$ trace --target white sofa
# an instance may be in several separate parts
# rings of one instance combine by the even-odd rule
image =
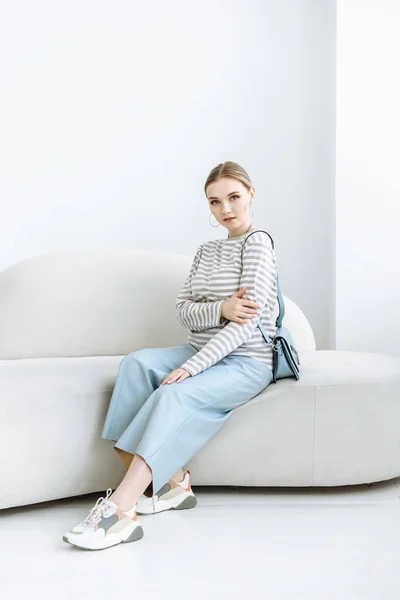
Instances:
[[[175,298],[188,273],[192,257],[161,252],[133,251],[53,252],[25,260],[0,272],[0,509],[116,488],[126,471],[110,441],[101,439],[100,435],[120,363],[124,355],[141,348],[173,346],[186,341],[186,333],[175,317]],[[286,379],[273,383],[257,396],[236,410],[225,424],[188,464],[194,485],[274,486],[335,486],[380,481],[400,475],[400,361],[397,357],[378,354],[316,350],[313,333],[305,316],[294,303],[284,296],[286,307],[285,325],[291,331],[300,355],[302,374],[300,380]]]

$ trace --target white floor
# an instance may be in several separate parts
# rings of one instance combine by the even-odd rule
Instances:
[[[398,543],[400,539],[400,478],[371,485],[335,488],[225,488],[193,487],[199,502],[196,508],[139,517],[145,532],[143,540],[98,551],[82,551],[62,541],[63,533],[84,518],[101,493],[0,511],[0,595],[2,600],[27,599],[111,599],[136,600],[139,596],[148,600],[191,599],[204,598],[213,599],[342,600],[381,599],[400,600],[400,565]]]

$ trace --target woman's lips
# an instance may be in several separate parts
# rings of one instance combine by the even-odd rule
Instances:
[[[227,219],[224,219],[224,221],[230,221],[235,219],[235,217]]]

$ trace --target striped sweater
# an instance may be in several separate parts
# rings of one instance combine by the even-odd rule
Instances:
[[[272,351],[270,345],[266,343],[257,325],[259,318],[268,335],[274,336],[276,329],[275,322],[280,309],[277,300],[276,276],[277,268],[275,253],[269,236],[265,232],[258,231],[254,233],[248,232],[236,237],[208,241],[200,245],[196,252],[189,274],[176,299],[177,318],[181,325],[189,331],[187,341],[199,351],[179,368],[185,368],[192,376],[200,373],[228,355],[238,355],[250,357],[261,361],[272,368]],[[225,300],[239,291],[241,287],[246,287],[246,293],[241,297],[256,301],[260,306],[260,314],[258,318],[250,318],[248,323],[236,323],[221,316],[222,306]],[[241,259],[241,249],[246,239],[243,254],[243,270]]]

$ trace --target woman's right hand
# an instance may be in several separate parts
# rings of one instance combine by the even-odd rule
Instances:
[[[247,288],[243,287],[235,294],[226,300],[223,305],[221,315],[228,320],[243,324],[248,323],[250,318],[254,318],[258,317],[260,312],[258,309],[262,307],[257,302],[242,298]]]

